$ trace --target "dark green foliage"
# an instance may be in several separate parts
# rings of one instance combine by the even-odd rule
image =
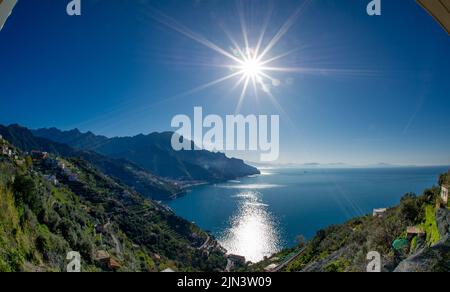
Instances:
[[[32,178],[26,175],[18,175],[15,179],[13,186],[14,195],[15,193],[16,204],[20,206],[25,204],[33,208],[37,208],[37,190],[35,182]]]
[[[416,195],[414,194],[409,193],[404,196],[401,200],[400,207],[400,211],[404,220],[408,222],[411,222],[417,219],[421,211],[421,206],[418,201]]]
[[[446,184],[449,185],[450,185],[450,170],[449,172],[441,175],[439,180],[439,184],[442,185]]]

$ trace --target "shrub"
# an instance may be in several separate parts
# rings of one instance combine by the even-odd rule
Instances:
[[[417,201],[417,198],[415,194],[409,193],[404,196],[401,200],[400,209],[401,215],[405,221],[410,222],[415,222],[419,216],[420,212],[420,206]]]
[[[16,203],[18,205],[28,204],[33,210],[36,205],[38,201],[36,196],[37,190],[36,185],[33,179],[27,176],[20,175],[14,180],[13,187]]]

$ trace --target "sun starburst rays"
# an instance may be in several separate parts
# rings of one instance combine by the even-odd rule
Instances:
[[[286,114],[281,107],[279,100],[275,95],[276,88],[285,84],[281,81],[281,75],[293,74],[359,78],[381,76],[385,73],[375,70],[342,68],[341,64],[317,63],[318,60],[322,62],[323,56],[317,60],[313,60],[311,56],[300,59],[296,56],[289,61],[289,66],[283,66],[282,63],[287,64],[285,59],[295,53],[307,56],[306,50],[311,49],[318,50],[307,38],[301,46],[292,50],[280,51],[280,43],[304,12],[306,7],[311,4],[313,0],[304,0],[296,10],[280,25],[278,30],[272,31],[271,21],[274,15],[273,3],[260,11],[265,11],[265,15],[260,15],[262,20],[259,26],[253,21],[252,14],[246,15],[246,8],[243,0],[236,0],[238,25],[233,30],[229,30],[221,20],[218,24],[224,34],[220,45],[200,33],[190,29],[175,19],[146,3],[145,16],[149,17],[179,33],[214,52],[216,56],[212,59],[210,54],[205,55],[199,50],[187,53],[182,49],[177,56],[183,60],[175,59],[170,65],[187,66],[204,66],[229,72],[212,81],[207,82],[196,87],[166,99],[166,101],[190,95],[229,82],[234,82],[230,92],[237,92],[238,104],[235,112],[239,113],[245,97],[252,91],[257,101],[261,96],[266,96],[279,111]],[[222,57],[221,61],[215,57]],[[291,82],[289,78],[286,84]],[[234,36],[231,31],[236,32]]]
[[[238,72],[238,75],[242,75],[238,81],[237,86],[244,83],[243,90],[240,97],[238,108],[242,101],[246,96],[249,85],[252,85],[255,95],[258,95],[258,91],[261,90],[267,93],[268,89],[267,80],[271,84],[276,84],[277,80],[265,72],[267,68],[263,65],[271,62],[262,60],[256,53],[256,50],[250,48],[246,48],[246,54],[239,53],[240,62],[230,66],[231,69]],[[242,52],[241,48],[236,50],[239,52]]]
[[[272,52],[293,25],[302,12],[305,3],[309,2],[309,0],[305,0],[303,5],[298,9],[285,21],[277,32],[270,38],[268,35],[268,29],[273,11],[272,7],[268,9],[258,33],[252,35],[246,22],[245,8],[242,1],[237,1],[238,18],[240,25],[239,31],[242,44],[240,44],[230,31],[223,24],[219,24],[230,44],[228,49],[220,46],[202,35],[193,31],[169,16],[156,9],[151,8],[147,11],[147,15],[187,37],[221,55],[225,61],[218,64],[216,63],[208,65],[218,68],[228,68],[232,72],[224,76],[213,81],[208,82],[182,94],[183,96],[189,94],[194,93],[230,80],[231,79],[237,79],[231,90],[241,87],[236,112],[239,112],[244,100],[252,87],[255,97],[258,98],[262,92],[271,98],[272,102],[275,98],[271,90],[282,83],[276,78],[269,74],[279,74],[283,72],[293,72],[292,68],[285,68],[274,63],[296,51],[296,50],[287,51],[271,57]]]

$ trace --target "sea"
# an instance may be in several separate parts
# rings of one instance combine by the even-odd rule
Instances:
[[[397,205],[406,193],[422,194],[425,189],[438,184],[439,175],[449,170],[448,166],[441,167],[397,167],[375,168],[314,168],[310,169],[296,168],[263,168],[260,175],[248,177],[219,184],[205,185],[194,187],[181,197],[165,203],[178,215],[193,222],[214,236],[229,253],[245,256],[248,261],[257,262],[285,248],[294,247],[300,238],[311,239],[317,231],[331,225],[343,223],[354,217],[372,214],[374,208],[386,208]]]

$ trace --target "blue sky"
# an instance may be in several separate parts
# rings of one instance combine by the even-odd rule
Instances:
[[[208,66],[228,63],[226,58],[159,22],[154,11],[160,11],[228,50],[231,45],[220,27],[223,23],[242,44],[236,1],[200,0],[131,1],[101,0],[83,0],[82,17],[68,17],[64,11],[69,0],[43,0],[38,1],[20,1],[0,34],[0,124],[18,123],[31,128],[56,127],[63,129],[75,128],[109,136],[123,136],[169,130],[172,117],[178,114],[192,114],[194,106],[202,106],[206,114],[234,114],[240,93],[239,89],[231,90],[236,80],[231,80],[192,94],[180,95],[192,89],[228,74],[230,69]],[[276,61],[277,66],[315,69],[314,73],[282,72],[273,74],[282,84],[273,89],[273,94],[284,111],[280,111],[267,96],[248,94],[243,103],[241,114],[281,114],[281,162],[307,162],[364,164],[385,163],[431,165],[450,165],[450,116],[448,110],[450,106],[450,39],[437,23],[412,0],[382,0],[382,17],[369,17],[366,13],[367,0],[315,0],[306,6],[289,31],[271,52],[272,56],[295,49],[295,53]],[[241,6],[251,39],[255,41],[271,2],[248,0]],[[272,2],[273,14],[267,29],[267,42],[304,0],[278,0]],[[254,160],[252,154],[239,154],[243,158]]]

